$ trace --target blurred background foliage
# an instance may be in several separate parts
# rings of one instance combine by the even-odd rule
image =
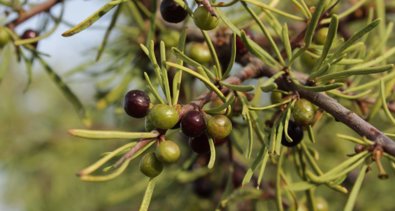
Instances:
[[[36,74],[29,90],[25,92],[24,66],[14,65],[0,85],[0,195],[0,211],[111,211],[138,210],[148,179],[138,171],[138,160],[134,161],[122,175],[114,180],[102,183],[93,183],[81,182],[75,175],[79,170],[95,161],[103,152],[110,151],[121,145],[126,141],[92,141],[73,138],[66,131],[71,128],[84,127],[71,105],[48,77],[44,74]],[[102,63],[90,67],[91,71],[86,71],[76,78],[66,78],[79,96],[84,96],[84,103],[99,109],[93,109],[91,115],[95,128],[140,131],[144,126],[141,121],[136,121],[119,112],[121,93],[129,87],[136,87],[142,84],[141,69],[130,72],[130,63],[137,48],[124,48],[131,40],[125,39],[127,33],[134,33],[128,28],[119,28],[118,34],[123,42],[114,42],[106,51],[111,56],[105,55]],[[152,210],[172,211],[177,210],[199,211],[213,210],[215,206],[214,199],[218,199],[225,181],[224,170],[219,168],[209,176],[208,183],[180,183],[170,169],[178,167],[173,166],[160,177],[150,208]],[[318,127],[316,148],[320,157],[318,161],[324,171],[331,168],[345,159],[346,155],[353,153],[353,145],[336,137],[335,133],[353,134],[349,129],[336,122],[330,116],[325,116]],[[390,180],[378,180],[375,165],[368,175],[358,199],[355,210],[377,210],[388,211],[395,210],[393,198],[395,170],[385,161]],[[329,210],[341,210],[346,200],[345,196],[321,185],[317,190],[317,195],[326,198],[329,205]],[[109,86],[105,83],[91,84],[91,93],[86,96],[85,90],[77,85],[82,81],[92,82],[86,76],[96,77],[100,71],[108,71],[109,75],[104,75],[104,81],[114,76]],[[124,76],[131,73],[131,75],[114,98],[110,99],[114,105],[104,110],[101,101],[115,87]],[[276,207],[273,201],[263,201],[255,206],[254,210],[272,210]],[[185,138],[178,134],[174,134],[175,140],[183,146],[184,157],[191,152],[187,150]],[[382,121],[379,114],[373,124],[380,128],[389,128],[389,122]],[[198,187],[217,189],[208,199]],[[125,69],[114,66],[114,58],[123,58],[119,66],[129,67]],[[238,210],[238,205],[236,201],[228,210]],[[61,63],[54,62],[55,69],[63,69]],[[285,168],[293,169],[292,161]],[[241,134],[241,139],[245,139],[248,134]],[[392,34],[391,43],[395,43],[394,34]],[[64,42],[64,39],[51,42]],[[394,21],[394,15],[388,18]],[[63,51],[72,51],[71,47]],[[221,161],[215,165],[222,165]],[[95,55],[94,51],[88,53]],[[78,67],[72,75],[78,71]],[[225,150],[223,146],[220,150]]]

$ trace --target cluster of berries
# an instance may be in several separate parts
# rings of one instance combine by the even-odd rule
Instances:
[[[182,21],[187,17],[188,13],[186,9],[185,9],[176,2],[173,0],[163,0],[160,5],[160,12],[164,20],[171,23],[178,23]],[[218,17],[214,15],[203,6],[198,6],[194,11],[192,15],[193,19],[194,22],[196,26],[203,30],[211,30],[215,28],[219,23],[219,19]]]
[[[193,151],[200,154],[209,152],[209,138],[211,137],[216,145],[222,144],[226,141],[232,130],[232,124],[229,118],[223,115],[209,116],[202,112],[198,106],[194,105],[192,110],[190,110],[180,117],[180,106],[172,106],[164,104],[157,104],[151,107],[151,102],[149,97],[145,92],[138,90],[130,90],[125,96],[124,105],[124,109],[127,114],[135,118],[145,118],[145,127],[147,131],[157,130],[161,132],[170,129],[181,128],[182,133],[189,137],[189,145]],[[163,164],[170,164],[178,161],[181,155],[179,147],[175,142],[168,140],[162,141],[160,140],[155,153],[148,153],[142,158],[140,168],[143,173],[150,177],[155,177],[163,170]]]

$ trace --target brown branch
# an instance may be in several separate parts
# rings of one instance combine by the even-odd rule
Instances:
[[[64,1],[62,0],[50,0],[31,8],[29,11],[23,12],[15,19],[6,24],[7,27],[11,29],[15,28],[15,27],[31,18],[32,17],[40,13],[45,12],[52,8],[52,7],[58,3]]]
[[[304,90],[297,87],[286,78],[281,78],[276,81],[278,84],[280,89],[287,91],[297,91],[300,96],[310,101],[325,111],[330,114],[338,121],[342,122],[361,136],[365,137],[370,140],[383,147],[384,151],[392,155],[395,155],[395,142],[375,127],[368,122],[363,119],[355,113],[345,107],[329,96],[322,93],[320,93]],[[254,63],[258,64],[255,69],[260,70],[256,76],[263,76],[270,77],[274,75],[277,71],[271,68],[266,66],[256,58],[253,58]]]
[[[345,107],[329,96],[324,94],[305,90],[297,87],[286,78],[281,78],[276,81],[279,87],[279,88],[285,91],[291,91],[298,92],[300,96],[310,101],[334,117],[338,121],[342,122],[361,136],[370,140],[383,147],[384,151],[391,155],[395,156],[395,142],[375,127],[350,110]],[[272,77],[277,71],[263,64],[263,62],[256,58],[250,57],[248,65],[241,71],[235,75],[230,77],[225,80],[228,83],[239,84],[248,79],[263,77]],[[211,99],[213,99],[217,97],[215,93],[210,92],[200,96],[193,102],[199,105],[203,105]],[[225,94],[229,93],[229,89],[225,87],[221,91]]]

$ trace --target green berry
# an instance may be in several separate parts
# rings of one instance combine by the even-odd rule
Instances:
[[[172,30],[164,30],[166,31],[162,31],[160,35],[161,40],[163,40],[167,48],[168,47],[176,47],[178,45],[180,37],[180,33],[176,31]]]
[[[321,197],[317,197],[316,200],[316,210],[319,211],[327,211],[329,210],[329,206],[327,201],[325,199]]]
[[[151,131],[155,129],[156,129],[154,125],[152,123],[150,119],[151,118],[146,117],[145,120],[145,130],[147,131]]]
[[[301,55],[300,59],[302,60],[300,60],[303,66],[307,68],[312,68],[316,63],[318,59],[313,56],[310,54],[306,52],[305,52]],[[305,71],[308,72],[310,71]]]
[[[223,115],[217,115],[210,118],[207,123],[208,132],[211,137],[215,139],[223,139],[228,136],[231,133],[232,129],[232,124],[228,117],[227,117]]]
[[[153,152],[151,152],[149,153],[144,155],[141,160],[140,163],[140,171],[145,175],[148,177],[152,178],[157,176],[162,172],[163,168],[163,167],[162,163],[161,163]]]
[[[309,101],[305,99],[301,98],[302,99],[297,100],[295,104],[292,112],[294,120],[296,123],[296,124],[304,126],[310,125],[314,122],[315,114],[315,109],[313,104]]]
[[[0,48],[3,48],[11,39],[11,38],[6,29],[4,28],[6,27],[0,27]]]
[[[159,160],[163,163],[168,164],[174,163],[178,161],[180,157],[181,153],[179,146],[174,142],[169,140],[165,140],[167,141],[163,141],[157,146],[156,151],[156,155]]]
[[[315,37],[315,42],[318,44],[323,45],[325,42],[327,38],[327,36],[329,29],[326,27],[319,29],[316,33],[314,39]]]
[[[271,94],[271,101],[273,104],[277,103],[281,103],[283,99],[283,95],[282,92],[278,91],[273,91]]]
[[[151,110],[148,115],[149,120],[155,128],[162,129],[170,129],[172,128],[178,123],[179,119],[179,114],[176,108],[165,104],[156,104]]]
[[[203,6],[199,6],[193,13],[193,19],[196,26],[203,30],[211,30],[215,28],[219,23],[219,18],[215,16],[214,16]]]
[[[212,61],[212,57],[208,47],[206,43],[190,42],[186,47],[186,54],[191,58],[197,62],[201,64],[206,64],[211,62]]]

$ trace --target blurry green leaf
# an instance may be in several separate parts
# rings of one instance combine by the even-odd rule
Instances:
[[[210,137],[209,139],[210,153],[210,157],[207,167],[210,169],[212,169],[214,166],[216,158],[216,152],[214,143],[213,138]]]
[[[85,109],[83,105],[74,93],[62,79],[43,59],[39,56],[36,56],[36,57],[44,68],[46,72],[51,79],[58,87],[62,92],[68,100],[74,107],[82,119],[83,123],[87,126],[89,127],[91,125],[91,121],[86,110]]]
[[[108,3],[95,12],[83,21],[67,31],[62,34],[62,36],[67,37],[71,36],[84,30],[90,26],[98,20],[114,7],[123,2],[122,0],[118,0],[116,1],[112,1]]]
[[[354,206],[355,206],[356,201],[364,179],[369,166],[365,164],[366,165],[363,165],[359,173],[357,178],[351,191],[348,199],[345,206],[344,211],[352,211]]]
[[[220,84],[226,87],[227,87],[232,90],[242,92],[247,92],[252,91],[254,90],[254,86],[250,85],[238,85],[227,83],[223,81],[220,81]]]
[[[1,82],[3,78],[6,73],[10,68],[11,63],[13,60],[12,58],[14,54],[13,49],[14,49],[12,45],[11,44],[7,44],[2,50],[1,53],[0,74],[0,82]]]
[[[155,178],[151,178],[148,183],[143,199],[139,209],[139,211],[148,211],[149,206],[151,201],[152,195],[153,195],[156,182],[156,180]]]

